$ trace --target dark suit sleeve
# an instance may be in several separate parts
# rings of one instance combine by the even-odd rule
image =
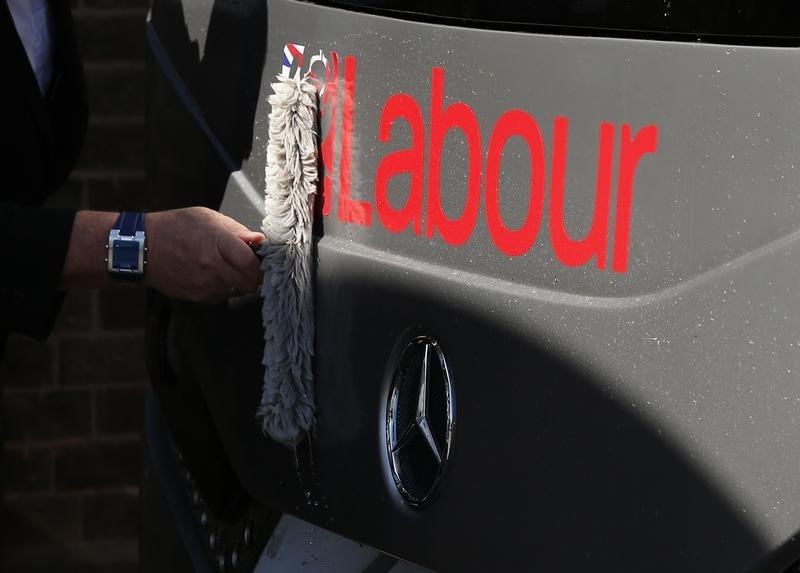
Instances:
[[[35,207],[28,207],[6,202],[0,202],[0,264],[2,268],[0,284],[0,321],[3,331],[27,335],[39,340],[47,338],[52,328],[64,294],[59,289],[60,279],[65,260],[75,215],[75,211]]]

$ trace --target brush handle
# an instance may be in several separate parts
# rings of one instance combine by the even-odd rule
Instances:
[[[254,243],[248,242],[248,245],[250,248],[259,259],[259,260],[263,260],[263,256],[259,252],[263,244],[264,243]]]

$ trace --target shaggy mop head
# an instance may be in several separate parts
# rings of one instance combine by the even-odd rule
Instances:
[[[264,276],[261,291],[263,298],[263,324],[265,328],[265,344],[263,358],[265,377],[261,402],[257,412],[263,431],[277,441],[290,447],[296,446],[314,425],[315,409],[312,380],[312,363],[314,332],[312,280],[312,213],[318,178],[317,161],[317,87],[307,79],[299,80],[278,76],[278,82],[272,84],[273,93],[268,100],[272,107],[269,117],[269,140],[267,149],[265,211],[262,227],[266,240],[260,251]]]

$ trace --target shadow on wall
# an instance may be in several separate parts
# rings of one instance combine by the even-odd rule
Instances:
[[[161,67],[149,52],[148,71],[148,180],[151,204],[159,209],[201,204],[214,208],[219,206],[230,173],[239,169],[252,152],[255,114],[258,103],[267,42],[267,0],[182,2],[183,1],[154,1],[151,14],[151,27],[196,107],[189,113],[185,100],[178,104],[170,82],[160,81]],[[207,137],[190,124],[199,120],[206,124],[230,161],[227,165],[220,165],[219,150],[210,145]]]
[[[147,171],[149,203],[155,210],[197,205],[218,209],[229,178],[253,152],[255,115],[259,100],[267,37],[267,0],[154,0],[148,29],[147,150]],[[158,293],[151,291],[148,306],[148,368],[154,388],[159,396],[174,439],[215,517],[232,523],[242,516],[250,500],[234,475],[221,444],[207,404],[194,379],[171,370],[166,350],[183,315],[197,311],[195,305],[171,301]],[[195,358],[202,351],[194,349]]]

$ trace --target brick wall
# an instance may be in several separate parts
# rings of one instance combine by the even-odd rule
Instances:
[[[16,337],[9,340],[1,370],[6,442],[3,447],[2,571],[135,571],[137,554],[138,492],[142,453],[142,413],[146,379],[144,360],[144,293],[141,289],[120,287],[108,290],[78,292],[69,294],[52,337],[43,344]],[[68,184],[53,198],[53,205],[101,209],[144,208],[144,26],[148,0],[73,0],[74,15],[87,75],[91,113],[89,130],[79,165]]]

